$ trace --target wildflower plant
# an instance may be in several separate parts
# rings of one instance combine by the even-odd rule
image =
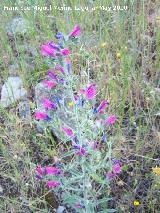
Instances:
[[[108,100],[103,100],[98,103],[96,99],[97,87],[95,82],[90,82],[86,85],[80,86],[79,78],[71,71],[71,59],[76,46],[80,32],[80,27],[76,25],[72,32],[67,37],[60,32],[54,37],[57,41],[56,45],[53,41],[46,43],[41,46],[41,54],[49,60],[52,65],[51,69],[48,70],[46,79],[42,82],[50,91],[50,98],[47,97],[42,100],[43,110],[36,109],[34,116],[35,120],[45,129],[48,128],[51,130],[56,129],[60,137],[67,148],[66,152],[60,156],[61,161],[56,167],[53,165],[46,167],[37,167],[35,172],[37,178],[46,182],[46,186],[59,194],[59,197],[62,201],[65,204],[75,212],[83,212],[87,213],[100,212],[113,212],[113,210],[107,208],[107,203],[110,199],[108,192],[109,181],[111,176],[115,176],[119,174],[121,169],[119,163],[114,164],[112,169],[112,162],[111,158],[112,150],[112,144],[108,135],[106,137],[107,129],[111,128],[116,119],[114,115],[108,115],[106,111],[108,104]],[[60,110],[69,115],[71,123],[60,120],[58,112]],[[58,90],[63,91],[67,94],[63,97],[55,97]],[[70,48],[66,48],[68,44]]]

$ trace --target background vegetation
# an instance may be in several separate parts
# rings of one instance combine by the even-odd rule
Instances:
[[[39,53],[39,45],[45,41],[52,40],[57,31],[64,32],[69,32],[75,24],[79,24],[82,29],[81,43],[77,49],[77,53],[72,56],[72,68],[80,77],[83,84],[86,71],[89,74],[90,78],[95,79],[98,84],[99,90],[99,96],[110,100],[109,111],[117,116],[118,121],[115,125],[112,134],[114,143],[113,146],[113,156],[123,162],[127,167],[118,178],[111,182],[110,190],[113,200],[109,205],[121,212],[160,212],[159,205],[160,200],[159,192],[160,188],[159,177],[152,172],[152,167],[159,166],[160,147],[159,116],[159,97],[160,44],[160,2],[157,0],[111,0],[92,1],[76,0],[54,1],[34,0],[26,1],[5,1],[1,2],[0,53],[0,89],[10,73],[8,67],[16,62],[19,65],[18,74],[23,80],[24,85],[28,92],[28,98],[32,111],[35,107],[34,98],[34,87],[43,77],[46,73],[47,67]],[[1,198],[0,205],[1,212],[48,212],[48,209],[53,212],[58,205],[54,195],[47,192],[45,188],[34,182],[34,170],[35,164],[54,162],[59,155],[61,148],[50,134],[45,135],[37,132],[31,120],[29,121],[24,121],[19,118],[16,104],[6,109],[0,108],[0,150],[1,154],[0,163],[1,172],[0,181],[0,194]],[[108,12],[97,9],[93,12],[63,11],[56,10],[48,11],[3,11],[3,5],[13,6],[17,4],[30,6],[37,5],[43,6],[50,5],[84,6],[117,5],[128,6],[128,11],[114,11]],[[17,35],[13,38],[6,33],[6,26],[13,18],[18,16],[22,17],[27,21],[28,29],[26,33],[22,36]],[[25,46],[29,46],[37,52],[34,57],[34,65],[32,69],[29,69],[26,62],[31,64],[33,57],[29,55],[25,50]],[[134,206],[133,203],[135,200],[139,200],[140,206]]]

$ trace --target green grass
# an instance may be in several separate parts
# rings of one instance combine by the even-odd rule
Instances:
[[[134,170],[127,175],[133,184],[129,185],[124,179],[117,179],[114,183],[118,190],[119,197],[116,200],[116,206],[119,212],[129,212],[131,203],[135,200],[136,194],[135,190],[140,181],[153,179],[152,184],[148,187],[146,197],[137,195],[140,203],[140,207],[135,207],[142,212],[159,212],[158,207],[159,202],[158,193],[159,187],[157,178],[152,173],[151,168],[158,165],[157,157],[158,159],[160,145],[159,141],[160,137],[158,126],[158,119],[156,115],[159,111],[159,91],[160,49],[160,35],[159,31],[160,23],[159,18],[160,5],[159,1],[147,1],[141,0],[129,1],[121,0],[121,5],[128,4],[128,10],[123,12],[104,12],[97,10],[93,13],[72,11],[70,12],[53,10],[47,14],[45,11],[33,13],[33,11],[3,12],[3,5],[13,5],[12,1],[3,2],[1,8],[1,21],[3,17],[0,30],[0,86],[9,75],[8,70],[8,65],[17,62],[20,66],[18,73],[22,79],[27,90],[32,95],[32,90],[35,84],[42,79],[45,75],[47,67],[39,53],[39,45],[48,40],[53,39],[56,29],[63,32],[69,32],[76,23],[80,24],[82,28],[82,45],[84,41],[91,45],[78,46],[88,53],[89,57],[84,57],[84,55],[76,54],[72,56],[73,66],[73,70],[79,74],[89,66],[93,71],[94,77],[99,89],[99,96],[110,99],[109,112],[114,113],[118,117],[118,121],[115,126],[113,133],[113,156],[121,159]],[[47,203],[44,198],[45,190],[40,188],[38,184],[34,182],[34,165],[40,163],[46,156],[50,159],[57,155],[58,148],[52,136],[37,133],[31,121],[27,124],[19,119],[16,110],[13,109],[5,110],[0,109],[0,150],[2,155],[0,161],[2,186],[5,190],[2,194],[0,204],[1,212],[19,212],[22,208],[22,204],[26,202],[33,212],[47,212]],[[10,42],[5,31],[5,26],[13,17],[19,15],[23,17],[27,20],[30,30],[22,38],[16,37]],[[21,46],[25,44],[35,48],[38,53],[35,59],[35,65],[33,70],[26,70],[25,61],[25,53],[21,50]],[[49,1],[54,8],[54,4],[65,5],[84,5],[89,4],[89,1],[66,0],[56,3]],[[27,1],[26,5],[45,5],[45,0],[39,1]],[[101,5],[113,4],[118,4],[117,1],[101,0]],[[149,24],[149,10],[153,8],[154,20]],[[112,195],[116,197],[116,190],[111,186]],[[106,47],[100,46],[106,41]],[[120,52],[120,58],[117,58],[117,52]],[[100,5],[96,0],[94,5]],[[87,59],[87,63],[80,63]],[[15,57],[15,51],[19,53]],[[119,185],[122,180],[122,187]],[[33,98],[29,98],[31,103]],[[22,166],[18,166],[21,161]],[[13,187],[13,191],[9,192]]]

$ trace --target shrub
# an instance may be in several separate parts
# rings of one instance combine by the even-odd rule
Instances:
[[[109,180],[118,174],[121,168],[118,162],[112,167],[112,162],[111,158],[112,150],[111,148],[112,144],[108,135],[106,138],[107,129],[111,128],[115,121],[115,115],[107,115],[106,110],[108,104],[108,100],[102,100],[98,105],[96,98],[97,90],[95,82],[89,82],[87,86],[79,87],[80,83],[79,78],[72,72],[70,56],[71,52],[66,46],[68,44],[71,48],[78,43],[78,38],[77,37],[80,33],[80,27],[76,25],[72,32],[68,36],[64,36],[60,31],[55,37],[58,41],[57,44],[51,41],[42,45],[41,48],[41,54],[49,60],[51,65],[52,62],[55,70],[48,70],[47,78],[42,82],[46,87],[50,89],[51,98],[53,94],[56,95],[57,90],[66,91],[68,103],[63,99],[57,97],[56,101],[45,97],[42,101],[44,109],[43,111],[36,110],[34,116],[38,123],[40,123],[43,128],[56,129],[61,132],[63,138],[63,142],[68,148],[65,153],[62,154],[61,158],[62,162],[56,167],[37,167],[36,172],[36,177],[45,181],[48,188],[52,189],[58,193],[59,192],[61,201],[73,210],[77,212],[84,212],[88,213],[97,212],[107,212],[115,211],[107,208],[107,203],[110,199],[108,190]],[[61,121],[57,112],[60,109],[67,113],[72,121],[71,126]]]

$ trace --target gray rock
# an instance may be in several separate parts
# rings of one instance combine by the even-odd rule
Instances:
[[[17,34],[23,35],[23,34],[27,33],[29,27],[27,23],[27,21],[20,17],[16,17],[14,18],[7,24],[6,28],[6,32],[7,32],[9,36],[13,36]]]
[[[10,76],[17,76],[18,73],[20,69],[19,65],[17,63],[15,64],[9,65],[8,70]]]
[[[21,81],[20,77],[9,77],[7,81],[6,81],[2,87],[1,94],[1,99],[0,103],[2,106],[3,107],[7,107],[11,105],[13,103],[20,99],[26,99],[27,93],[26,89],[23,88],[22,79]]]
[[[30,106],[28,102],[29,101],[23,101],[19,103],[18,107],[19,115],[21,119],[29,120],[31,117],[31,113]]]
[[[56,211],[56,213],[63,213],[65,211],[65,207],[61,206],[60,205]]]
[[[25,62],[28,60],[24,61],[23,62],[22,64],[23,66],[18,65],[18,63],[13,64],[9,65],[8,70],[8,72],[11,77],[15,77],[21,73],[25,73],[27,74],[30,72],[28,71],[33,71],[35,69],[34,64],[35,63],[27,62],[29,63]]]
[[[2,194],[4,190],[1,184],[0,186],[0,194]]]

